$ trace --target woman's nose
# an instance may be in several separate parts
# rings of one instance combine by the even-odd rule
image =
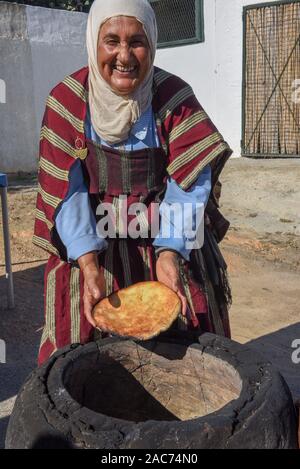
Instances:
[[[129,44],[120,44],[119,52],[118,55],[118,59],[124,63],[125,65],[128,61],[129,62],[131,55],[131,51],[129,46],[127,45]]]

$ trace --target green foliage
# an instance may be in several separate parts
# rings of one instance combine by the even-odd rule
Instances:
[[[70,11],[88,12],[94,0],[6,0],[6,1],[23,4],[34,6],[46,7],[49,8],[62,9]]]

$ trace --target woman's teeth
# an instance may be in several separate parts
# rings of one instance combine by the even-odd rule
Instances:
[[[134,67],[126,67],[117,65],[113,67],[115,68],[113,69],[115,69],[120,72],[126,73],[130,73],[134,71],[136,69],[135,65]]]

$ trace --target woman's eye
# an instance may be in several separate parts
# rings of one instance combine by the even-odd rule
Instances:
[[[132,47],[142,47],[144,45],[142,41],[135,41],[131,43]]]
[[[118,44],[116,40],[110,40],[106,43],[111,46],[116,46]]]

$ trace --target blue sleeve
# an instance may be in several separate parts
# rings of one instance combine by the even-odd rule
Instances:
[[[204,211],[208,201],[211,190],[211,170],[210,165],[207,165],[189,191],[185,191],[180,188],[173,179],[169,179],[165,196],[160,206],[160,230],[153,243],[157,253],[164,250],[170,250],[178,252],[184,259],[189,260],[191,250],[202,247],[204,238]]]
[[[96,230],[96,222],[94,214],[91,209],[87,188],[85,185],[80,161],[76,161],[71,169],[69,178],[70,182],[70,186],[68,194],[61,206],[56,218],[56,228],[61,240],[66,247],[69,260],[76,260],[83,255],[92,251],[101,251],[107,247],[107,242],[98,236]]]

